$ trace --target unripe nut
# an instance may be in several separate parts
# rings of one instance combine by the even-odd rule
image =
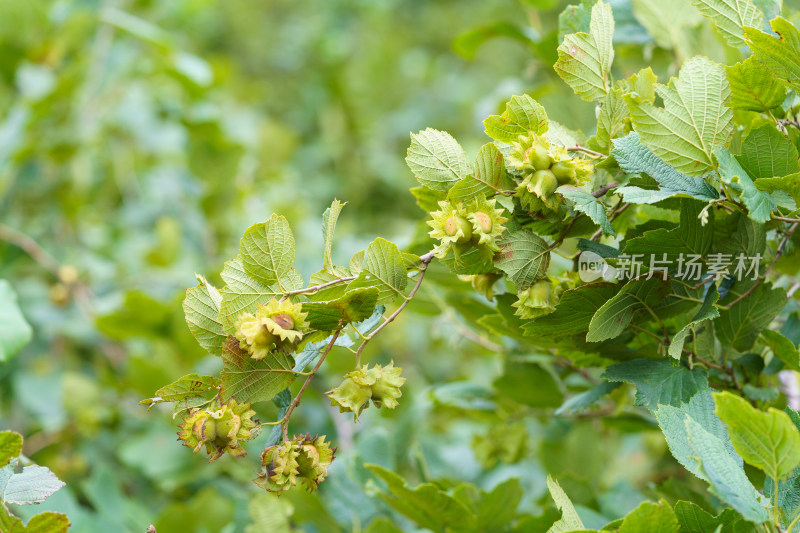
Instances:
[[[560,184],[568,183],[576,177],[576,171],[575,164],[571,161],[561,161],[554,163],[550,169],[557,179]]]
[[[273,321],[277,323],[281,327],[285,329],[294,329],[294,321],[292,317],[288,314],[282,313],[283,314],[278,314],[271,317]]]
[[[490,233],[493,228],[493,223],[491,217],[487,214],[480,211],[476,211],[473,215],[483,233]]]
[[[540,144],[537,144],[529,150],[528,157],[533,167],[537,170],[544,170],[549,168],[552,163],[552,159],[546,147]]]
[[[469,242],[472,236],[472,226],[466,218],[456,215],[451,215],[445,222],[445,231],[447,235],[452,237],[458,234],[460,228],[462,235],[456,239],[456,243],[463,244]]]
[[[532,182],[535,183],[533,192],[542,198],[547,198],[553,193],[558,186],[558,180],[552,171],[548,170],[538,170],[532,177]]]

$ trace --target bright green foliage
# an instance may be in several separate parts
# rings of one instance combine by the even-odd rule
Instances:
[[[0,363],[8,360],[30,342],[33,333],[31,327],[25,319],[18,306],[16,294],[9,283],[5,280],[0,280]]]
[[[595,101],[602,99],[610,90],[609,74],[614,57],[612,42],[614,31],[614,21],[611,6],[601,0],[592,9],[589,33],[579,33],[567,35],[558,49],[559,58],[554,67],[556,71],[572,88],[574,92],[586,100]]]
[[[548,130],[548,118],[543,106],[527,95],[521,96],[513,96],[507,103],[503,115],[493,115],[484,120],[484,125],[488,136],[498,141],[507,142],[515,142],[520,135],[524,135],[531,131],[538,135]]]
[[[797,61],[797,56],[800,49],[800,31],[787,20],[779,16],[770,22],[772,29],[779,37],[775,37],[763,31],[759,27],[745,28],[745,41],[753,52],[753,57],[758,61],[760,65],[772,72],[774,76],[786,84],[789,88],[797,90],[800,86],[800,65]]]
[[[789,475],[800,463],[800,434],[786,413],[772,408],[763,413],[753,407],[744,399],[727,392],[714,394],[717,414],[726,425],[735,449],[747,463],[760,469],[773,479],[780,480]]]
[[[761,28],[764,23],[764,17],[762,11],[758,9],[752,0],[691,0],[702,14],[712,21],[730,45],[736,47],[741,47],[745,45],[743,38],[743,27]]]
[[[429,128],[411,136],[412,142],[406,158],[406,162],[418,180],[423,186],[436,191],[445,192],[455,183],[472,173],[466,154],[457,142],[447,133]]]
[[[668,86],[656,85],[656,94],[663,99],[664,107],[658,107],[631,95],[625,97],[634,127],[644,145],[651,149],[653,153],[678,171],[690,176],[698,176],[709,172],[715,167],[713,157],[714,149],[727,143],[732,130],[733,112],[726,106],[731,94],[723,66],[702,57],[694,57],[682,65],[678,79],[671,80]]]
[[[800,122],[797,13],[773,0],[585,0],[567,8],[554,0],[411,2],[396,10],[384,3],[271,2],[264,8],[232,0],[219,12],[196,0],[136,3],[95,11],[85,2],[0,2],[6,15],[0,23],[0,199],[12,215],[0,227],[3,278],[13,279],[26,319],[9,289],[0,318],[0,360],[9,360],[37,333],[32,346],[0,371],[2,418],[33,433],[25,451],[63,475],[69,487],[45,504],[68,509],[78,531],[139,531],[151,514],[160,531],[360,531],[380,533],[419,529],[448,532],[797,533],[800,485],[797,375],[800,366],[797,250],[800,236]],[[31,464],[19,472],[20,438],[0,432],[0,492],[26,520],[34,513],[15,505],[40,501],[62,486],[49,470]],[[0,531],[66,529],[63,517],[32,518],[27,529],[2,505]],[[172,295],[194,269],[205,273],[183,299],[184,325]],[[421,119],[435,126],[411,135],[404,177],[397,144]],[[178,445],[163,445],[177,424],[181,442],[220,461],[211,466]],[[465,29],[454,45],[433,40],[444,27]],[[173,30],[181,25],[212,34],[201,43]],[[390,41],[411,51],[400,60],[386,51]],[[154,413],[130,411],[133,393]],[[474,110],[490,114],[480,138]],[[56,197],[60,211],[32,213]],[[29,35],[26,15],[48,29]],[[70,41],[74,34],[91,35],[91,46]],[[364,79],[364,62],[383,74]],[[482,76],[487,62],[506,66]],[[185,41],[196,46],[192,56],[177,46]],[[761,30],[769,18],[779,37]],[[322,211],[321,229],[307,217]]]
[[[557,482],[557,481],[548,475],[547,482],[548,489],[562,515],[559,521],[554,524],[548,529],[547,533],[560,533],[582,529],[584,526],[573,505],[569,498]]]
[[[40,504],[66,485],[47,468],[35,464],[26,466],[20,472],[16,469],[22,451],[23,437],[17,433],[10,431],[2,431],[0,435],[0,492],[0,530],[4,533],[62,533],[67,531],[70,525],[69,519],[64,514],[49,512],[41,513],[32,517],[25,526],[22,520],[9,513],[6,506],[10,504],[21,506]]]
[[[786,89],[777,79],[754,58],[751,57],[743,61],[726,67],[726,71],[731,90],[731,99],[730,106],[734,109],[738,109],[762,112],[767,112],[779,106],[784,100]]]

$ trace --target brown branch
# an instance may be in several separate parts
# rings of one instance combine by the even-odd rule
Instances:
[[[765,271],[763,277],[759,278],[750,288],[728,305],[729,308],[747,297],[754,292],[757,287],[761,285],[770,273],[777,262],[783,254],[786,245],[789,239],[800,224],[800,221],[793,224],[785,233],[777,249],[775,258]]]
[[[420,257],[421,264],[420,273],[415,285],[409,294],[404,300],[402,304],[388,317],[385,322],[376,328],[369,336],[365,337],[363,342],[359,347],[356,353],[356,367],[360,364],[361,355],[367,343],[371,340],[384,328],[396,318],[413,298],[417,292],[421,284],[426,272],[428,266],[434,257],[434,252],[432,251]]]
[[[567,147],[568,151],[585,153],[586,154],[596,158],[605,158],[606,155],[581,146],[575,145],[577,146]]]
[[[0,240],[8,242],[18,247],[28,254],[31,258],[53,275],[59,278],[59,273],[60,263],[32,238],[26,234],[4,224],[0,224]]]
[[[609,219],[609,223],[613,222],[617,218],[626,210],[632,205],[630,203],[620,204],[622,205],[618,204],[614,209],[614,211]],[[590,238],[590,240],[593,241],[597,240],[602,234],[602,228],[599,228]]]
[[[592,196],[599,198],[606,194],[610,190],[620,186],[619,182],[616,181],[605,185],[596,190],[597,191],[592,192]]]
[[[344,277],[341,277],[334,280],[317,285],[301,289],[285,292],[282,298],[283,301],[290,296],[312,292],[316,292],[323,289],[337,284],[351,281],[355,280],[359,276],[348,276]]]
[[[773,214],[772,219],[775,220],[791,223],[796,223],[800,222],[800,219],[783,217],[781,216],[774,216]]]
[[[310,373],[287,410],[282,420],[283,430],[283,437],[284,441],[288,441],[288,424],[292,413],[299,404],[304,393],[304,392],[314,377],[321,366],[341,333],[341,329],[338,329],[333,335],[325,350],[319,360]]]

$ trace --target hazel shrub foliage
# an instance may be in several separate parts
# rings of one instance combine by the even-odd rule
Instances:
[[[286,218],[276,215],[247,229],[238,256],[225,263],[220,290],[201,277],[184,302],[187,324],[201,345],[224,362],[220,377],[188,375],[158,391],[146,404],[173,402],[183,421],[178,436],[185,445],[216,460],[226,452],[237,458],[262,427],[272,428],[255,483],[267,491],[281,493],[301,484],[314,491],[326,477],[335,453],[326,436],[288,435],[291,416],[327,356],[353,357],[353,367],[328,394],[331,404],[357,421],[364,409],[393,409],[402,403],[402,368],[361,362],[368,342],[394,320],[416,294],[431,263],[440,263],[475,289],[477,297],[497,311],[475,318],[474,327],[598,379],[587,391],[567,399],[559,414],[587,411],[625,383],[636,390],[636,402],[660,428],[673,456],[709,493],[698,501],[688,489],[675,498],[643,503],[626,516],[603,527],[603,531],[670,533],[800,531],[800,419],[795,371],[800,371],[798,318],[788,294],[797,291],[796,235],[800,186],[799,144],[800,30],[779,15],[765,26],[764,5],[748,0],[692,0],[694,7],[717,27],[723,40],[741,51],[742,60],[726,66],[703,57],[686,57],[675,76],[662,85],[650,68],[613,79],[615,23],[611,5],[600,0],[565,12],[576,31],[563,37],[554,70],[580,98],[597,104],[597,129],[591,137],[550,120],[544,107],[528,95],[510,97],[503,111],[484,120],[488,141],[472,160],[450,134],[430,128],[412,135],[406,160],[419,185],[410,190],[425,213],[425,238],[414,244],[419,256],[379,237],[343,266],[332,263],[333,233],[343,204],[335,200],[323,216],[323,267],[306,283],[294,268],[295,241]],[[516,422],[496,431],[507,435],[478,454],[484,463],[516,460],[525,444],[524,432]],[[538,531],[590,531],[557,480],[547,482],[562,518]],[[391,472],[375,467],[372,471],[398,499],[417,494]],[[250,404],[272,400],[279,408],[277,421],[253,421]],[[406,505],[394,507],[422,527],[433,527]],[[581,271],[588,256],[603,267]],[[451,523],[446,531],[472,530]],[[436,498],[455,500],[443,489]],[[515,528],[513,517],[500,528]]]

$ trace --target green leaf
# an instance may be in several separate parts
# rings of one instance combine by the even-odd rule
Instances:
[[[692,4],[707,18],[711,21],[714,27],[719,30],[730,45],[738,49],[745,46],[743,35],[743,28],[747,26],[759,28],[764,25],[764,15],[751,0],[692,0]]]
[[[700,200],[715,200],[720,196],[711,185],[701,178],[687,176],[667,164],[641,143],[638,133],[633,132],[624,137],[613,141],[614,148],[611,153],[615,158],[621,169],[630,174],[639,174],[644,173],[650,176],[659,183],[661,191],[668,192],[670,196],[685,194]],[[653,191],[646,191],[648,195],[653,196]],[[659,197],[655,201],[665,198]]]
[[[564,533],[584,529],[584,525],[576,511],[571,501],[555,479],[548,475],[547,480],[547,486],[550,493],[562,515],[560,519],[547,530],[547,533]]]
[[[628,240],[625,244],[624,252],[632,257],[635,254],[643,254],[645,263],[649,264],[649,256],[654,256],[661,260],[666,253],[670,268],[677,267],[681,254],[692,254],[704,256],[709,252],[713,239],[713,227],[711,223],[702,226],[698,216],[706,205],[698,201],[683,199],[680,204],[680,222],[677,228],[669,229],[661,228],[645,232],[642,236]],[[714,215],[709,212],[709,220]]]
[[[573,90],[578,95],[585,100],[596,101],[603,99],[610,89],[609,75],[614,56],[612,40],[614,33],[614,21],[611,6],[600,0],[592,8],[589,34],[583,32],[566,35],[558,49],[558,60],[554,66],[557,73]]]
[[[504,112],[500,115],[492,115],[484,120],[485,133],[490,137],[498,141],[509,143],[517,141],[519,136],[533,132],[540,135],[548,130],[548,118],[543,106],[528,95],[518,96],[514,95],[506,104]]]
[[[653,277],[649,279],[634,279],[625,284],[621,290],[612,298],[605,303],[592,317],[586,337],[587,342],[597,342],[618,337],[628,326],[637,312],[643,309],[651,310],[664,299],[669,290],[669,283],[659,277]]]
[[[726,509],[717,516],[713,516],[695,503],[686,501],[678,501],[675,506],[674,510],[680,524],[682,533],[734,533],[733,526],[741,521],[741,517],[734,511],[730,509]],[[723,526],[720,531],[719,526]]]
[[[20,455],[22,451],[22,446],[23,440],[21,435],[12,431],[2,431],[0,434],[0,468],[4,467],[14,458]]]
[[[602,103],[597,116],[597,133],[589,141],[589,147],[606,154],[612,147],[612,140],[624,134],[626,125],[626,120],[629,116],[628,109],[623,97],[623,90],[615,88],[608,92],[603,98]]]
[[[800,467],[798,467],[786,478],[777,482],[767,476],[763,485],[765,495],[772,500],[774,498],[775,503],[781,511],[784,528],[798,515],[798,510],[800,507]],[[797,429],[800,430],[800,414],[787,406],[784,410],[790,418]],[[777,488],[777,495],[774,493]]]
[[[380,292],[377,288],[362,288],[349,291],[339,298],[335,300],[324,302],[309,302],[303,304],[303,311],[308,313],[307,319],[313,329],[324,331],[332,331],[352,322],[359,322],[365,320],[371,316],[377,304],[377,300]]]
[[[323,340],[318,342],[308,342],[303,345],[303,350],[295,355],[295,365],[293,369],[296,372],[304,372],[308,366],[316,362],[331,341],[332,335]],[[340,335],[335,342],[334,346],[350,347],[355,343],[346,335]]]
[[[26,345],[31,341],[33,332],[32,328],[25,319],[19,307],[16,294],[10,284],[5,280],[0,280],[0,363],[10,360],[14,356]]]
[[[731,90],[731,100],[729,104],[732,109],[752,111],[765,113],[781,105],[785,97],[786,89],[784,85],[776,79],[772,72],[765,68],[753,56],[734,65],[725,67],[727,76]]]
[[[610,283],[595,283],[578,287],[564,292],[561,297],[556,309],[553,313],[538,318],[524,325],[525,334],[533,338],[540,337],[559,337],[580,334],[588,331],[590,322],[596,311],[619,292],[619,287]]]
[[[645,406],[653,412],[660,404],[678,406],[689,401],[698,392],[708,388],[708,382],[704,371],[696,369],[691,371],[682,365],[674,365],[663,359],[637,359],[616,364],[607,368],[604,374],[605,379],[616,382],[623,381],[635,384],[637,389],[636,404]]]
[[[702,56],[697,56],[683,63],[677,79],[671,79],[668,86],[657,85],[655,91],[663,99],[664,107],[657,107],[632,95],[625,96],[634,127],[644,145],[651,149],[654,154],[681,173],[691,176],[698,176],[714,170],[713,150],[726,143],[732,131],[732,110],[726,106],[730,96],[730,89],[722,66]]]
[[[780,333],[769,329],[765,329],[761,331],[761,336],[765,344],[772,350],[773,354],[785,364],[790,370],[800,371],[800,354],[796,345],[789,339]]]
[[[434,191],[425,187],[419,186],[410,189],[411,194],[415,197],[417,205],[424,211],[427,213],[440,209],[438,203],[438,202],[446,199],[446,195],[443,193],[438,191]]]
[[[233,397],[240,403],[253,403],[270,400],[277,394],[288,387],[296,379],[293,371],[294,361],[291,355],[276,351],[271,353],[263,359],[259,360],[252,359],[249,353],[239,348],[239,342],[234,337],[230,337],[223,350],[222,358],[224,366],[221,372],[221,390],[223,399],[227,400]]]
[[[252,523],[246,527],[244,533],[261,533],[265,532],[274,533],[291,533],[294,531],[291,525],[290,519],[293,513],[293,507],[285,501],[275,497],[271,494],[265,494],[262,492],[252,497],[248,505],[248,510]]]
[[[295,255],[295,241],[289,224],[285,217],[273,214],[271,218],[265,222],[252,225],[245,232],[240,243],[240,256],[245,273],[259,283],[266,284],[276,283],[280,286],[282,280],[291,270]]]
[[[727,432],[724,425],[718,416],[714,413],[715,405],[710,389],[706,388],[696,393],[687,403],[671,405],[659,404],[653,413],[664,435],[670,451],[677,461],[693,474],[701,479],[708,480],[690,443],[685,420],[690,418],[697,423],[706,431],[718,438],[724,445],[727,452],[736,464],[741,467],[743,462],[732,446]]]
[[[763,471],[772,479],[780,480],[788,476],[800,463],[800,434],[790,418],[785,412],[772,408],[763,412],[751,406],[745,399],[728,392],[714,393],[717,414],[727,426],[733,446],[745,462]]]
[[[663,502],[655,503],[647,502],[643,502],[625,517],[619,530],[619,533],[677,533],[680,526],[676,515],[671,507]]]
[[[406,162],[418,181],[424,186],[432,190],[445,193],[457,182],[472,173],[466,153],[457,142],[449,133],[429,128],[411,135],[411,143],[407,153]]]
[[[769,283],[762,283],[749,296],[731,307],[720,311],[720,317],[714,321],[718,338],[725,345],[733,346],[736,350],[743,352],[750,349],[758,336],[770,323],[786,304],[787,298],[784,289],[772,289]],[[726,299],[731,298],[730,294]]]
[[[694,28],[702,23],[703,19],[696,9],[690,4],[689,0],[671,0],[667,2],[660,0],[632,0],[633,10],[636,18],[647,30],[658,46],[667,49],[674,49],[677,54],[686,57],[691,56],[689,41]]]
[[[197,275],[199,283],[196,287],[187,289],[185,298],[183,302],[183,308],[187,324],[191,332],[202,348],[214,355],[221,355],[222,347],[226,338],[222,325],[218,319],[222,297],[218,290],[212,285],[208,283],[203,276]]]
[[[215,392],[220,384],[220,380],[212,376],[205,376],[193,373],[182,377],[170,384],[157,390],[155,394],[160,401],[171,402],[178,402],[192,397],[203,396],[207,396],[208,393]]]
[[[747,173],[755,179],[762,178],[782,177],[797,173],[800,169],[798,162],[798,152],[794,145],[787,137],[771,124],[765,124],[750,131],[741,148],[742,154],[736,158]]]
[[[701,307],[693,318],[691,322],[682,328],[672,337],[668,352],[670,356],[676,359],[680,359],[686,338],[701,324],[708,320],[712,320],[719,317],[719,312],[715,306],[719,298],[719,293],[714,285],[708,291]]]
[[[757,523],[762,523],[770,518],[764,506],[760,502],[761,497],[747,477],[741,465],[734,460],[727,451],[725,444],[721,439],[707,431],[692,418],[687,417],[685,421],[689,442],[700,464],[705,478],[709,480],[714,494],[741,514],[746,520]]]
[[[253,279],[245,273],[241,258],[237,257],[236,259],[226,262],[220,277],[226,282],[226,286],[220,291],[223,300],[220,305],[219,320],[226,332],[231,333],[235,330],[234,324],[243,312],[255,313],[258,304],[266,305],[273,298],[282,296],[283,292],[277,283],[265,285]],[[286,274],[281,283],[283,290],[297,290],[302,288],[303,282],[298,273],[293,269]]]
[[[8,514],[4,507],[0,506],[0,527],[3,533],[66,533],[71,525],[69,519],[65,514],[50,512],[44,512],[31,517],[26,527],[21,520]]]
[[[19,505],[37,504],[42,502],[65,485],[48,468],[37,465],[23,467],[22,472],[11,475],[4,487],[0,486],[0,504],[5,503]],[[13,470],[16,460],[5,468]]]
[[[578,211],[585,213],[594,222],[602,229],[605,234],[614,236],[617,235],[608,219],[604,205],[593,195],[574,186],[565,185],[558,188],[556,192],[564,197],[574,203],[574,208]]]
[[[529,230],[523,229],[504,233],[499,243],[500,251],[495,258],[494,264],[497,268],[506,273],[517,286],[518,290],[526,289],[539,279],[545,276],[550,260],[550,254],[547,243],[540,237]]]
[[[387,485],[387,490],[378,493],[378,497],[393,509],[408,518],[421,527],[440,533],[447,531],[468,531],[475,516],[461,503],[431,483],[425,483],[418,485],[415,489],[410,489],[402,478],[393,472],[375,464],[365,464],[368,469]]]
[[[763,31],[758,27],[744,27],[745,41],[753,53],[753,57],[765,68],[772,72],[776,78],[786,83],[794,90],[800,90],[800,48],[800,31],[789,21],[781,17],[777,17],[770,22],[773,32],[778,33],[779,39]]]
[[[336,224],[339,215],[346,202],[342,203],[338,199],[334,199],[330,207],[326,209],[323,215],[323,219],[322,228],[324,245],[323,260],[323,270],[333,273],[332,251],[333,239]]]
[[[455,201],[466,201],[482,194],[488,198],[503,191],[513,189],[513,184],[507,176],[503,153],[492,143],[486,143],[479,151],[476,159],[474,175],[470,175],[462,179],[451,188],[448,194],[449,199]]]
[[[369,245],[366,251],[362,270],[357,279],[352,281],[348,286],[348,291],[360,288],[376,287],[380,290],[377,303],[381,304],[388,302],[399,296],[404,296],[403,292],[407,285],[408,279],[404,262],[397,245],[382,238],[378,238]]]
[[[573,396],[564,402],[555,412],[556,415],[573,414],[584,410],[591,406],[599,400],[615,390],[622,384],[605,381],[598,385],[582,393]]]
[[[800,174],[792,174],[784,177],[768,178],[761,178],[756,180],[755,184],[758,189],[769,192],[782,191],[786,193],[800,206]]]
[[[741,199],[747,208],[749,217],[754,220],[762,223],[769,220],[771,212],[776,206],[768,194],[758,189],[748,174],[726,148],[719,148],[714,152],[719,164],[720,176],[723,182],[737,190],[740,194]]]
[[[495,389],[505,396],[520,404],[535,408],[555,408],[561,405],[563,401],[563,393],[559,384],[551,373],[540,365],[531,363],[514,361],[506,359],[504,373],[494,381],[493,385]],[[535,387],[529,386],[535,382]]]

